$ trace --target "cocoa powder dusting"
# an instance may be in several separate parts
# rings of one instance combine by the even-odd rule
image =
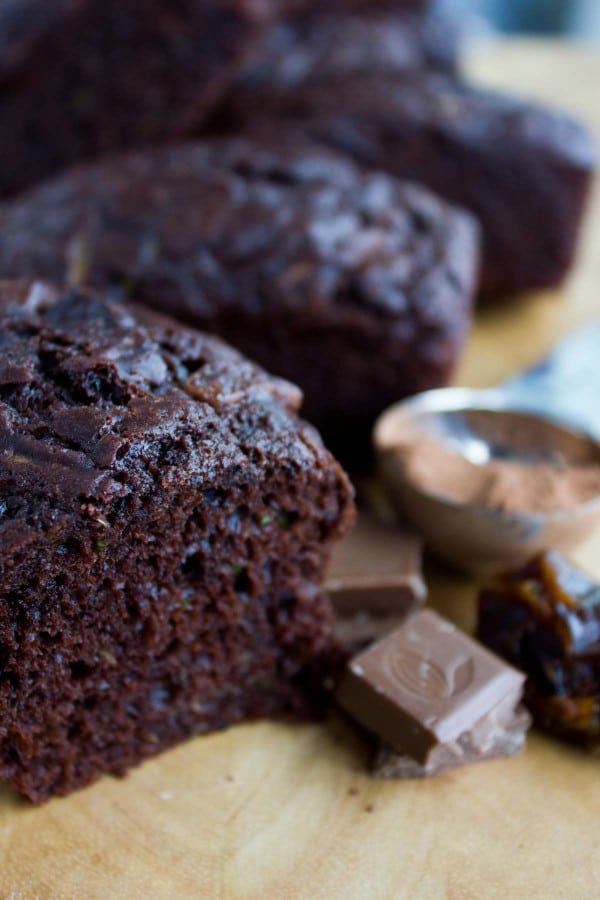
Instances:
[[[600,495],[600,463],[569,464],[559,459],[554,463],[530,463],[518,461],[494,460],[482,465],[474,464],[460,454],[451,450],[443,442],[421,433],[414,441],[399,446],[395,452],[409,480],[423,491],[454,502],[487,507],[508,512],[552,512],[572,509]]]

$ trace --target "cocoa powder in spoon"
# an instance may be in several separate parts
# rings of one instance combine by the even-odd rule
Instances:
[[[452,502],[486,507],[507,512],[554,512],[571,509],[600,496],[600,463],[590,462],[571,464],[558,457],[556,462],[532,462],[494,459],[485,464],[475,464],[459,453],[453,451],[442,441],[424,433],[397,447],[395,454],[403,466],[407,479],[422,491]]]

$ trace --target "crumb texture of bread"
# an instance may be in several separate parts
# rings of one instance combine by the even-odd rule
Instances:
[[[331,610],[320,586],[332,547],[353,521],[352,491],[344,473],[326,450],[316,432],[295,415],[302,396],[294,386],[270,376],[218,340],[184,328],[149,311],[114,305],[85,292],[59,293],[40,284],[31,285],[0,284],[0,644],[0,776],[35,803],[82,786],[104,772],[118,773],[188,736],[256,717],[308,714],[320,665],[335,651],[331,635]]]

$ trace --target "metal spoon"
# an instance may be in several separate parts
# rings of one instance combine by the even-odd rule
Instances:
[[[478,465],[495,459],[554,463],[557,457],[574,464],[600,461],[600,322],[570,335],[539,365],[491,390],[452,388],[425,392],[389,408],[375,425],[374,439],[380,471],[400,509],[423,534],[433,552],[468,572],[481,572],[520,564],[537,551],[549,548],[569,550],[585,539],[600,523],[600,497],[565,511],[514,513],[471,504],[463,504],[425,491],[413,483],[396,452],[400,435],[418,428],[446,442],[449,448]]]

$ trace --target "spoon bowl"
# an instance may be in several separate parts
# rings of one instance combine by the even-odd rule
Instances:
[[[600,495],[569,510],[514,512],[466,502],[426,490],[412,481],[397,449],[408,434],[423,434],[445,443],[450,451],[460,454],[477,466],[496,460],[519,462],[535,465],[539,463],[580,465],[600,462],[600,444],[583,432],[567,427],[551,417],[516,408],[502,392],[451,388],[426,392],[395,405],[382,414],[376,423],[374,437],[379,470],[397,507],[423,534],[431,550],[460,569],[473,573],[481,573],[520,565],[535,553],[548,548],[570,550],[585,539],[600,523]]]

